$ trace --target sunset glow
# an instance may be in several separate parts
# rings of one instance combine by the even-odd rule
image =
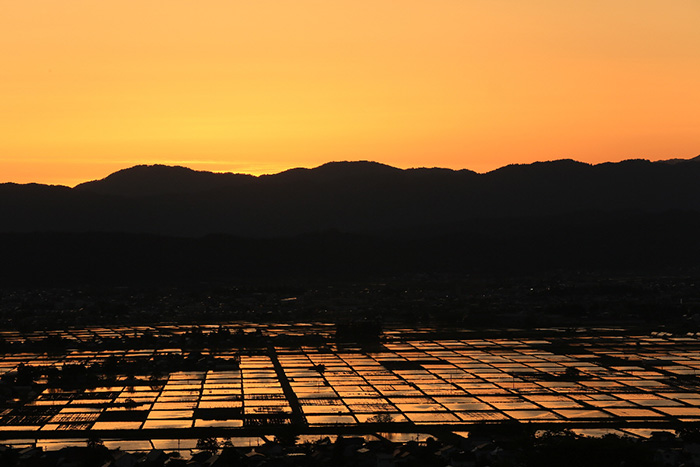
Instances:
[[[139,163],[180,164],[200,170],[272,173],[299,166],[313,167],[332,160],[373,160],[399,167],[436,166],[487,171],[511,163],[570,158],[593,163],[639,157],[657,159],[700,155],[700,1],[690,0],[589,1],[585,2],[486,0],[337,0],[257,1],[192,0],[7,0],[0,2],[0,182],[35,182],[75,185]]]

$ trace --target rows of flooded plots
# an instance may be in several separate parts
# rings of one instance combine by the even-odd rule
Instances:
[[[437,428],[464,432],[477,425],[521,422],[544,427],[566,427],[612,430],[634,436],[645,436],[655,429],[700,423],[700,380],[695,375],[700,366],[700,339],[693,335],[609,335],[552,333],[551,337],[525,338],[474,338],[467,332],[464,339],[401,338],[422,335],[408,330],[387,331],[382,343],[370,350],[329,345],[290,347],[273,345],[256,349],[238,348],[190,351],[177,348],[114,350],[68,350],[60,354],[32,352],[3,354],[1,360],[3,406],[0,418],[0,438],[7,440],[41,440],[45,447],[66,445],[65,438],[82,439],[101,437],[129,449],[174,448],[177,439],[196,439],[202,434],[251,441],[248,435],[288,426],[298,433],[320,433],[393,431],[425,433]],[[157,368],[146,363],[182,361],[196,354],[195,369],[171,371],[120,372],[107,377],[108,368],[130,363],[144,364],[122,368]],[[51,376],[69,368],[86,368],[103,373],[79,386],[51,383]],[[133,333],[139,330],[101,330],[69,331],[76,336],[107,332]],[[18,377],[33,368],[31,381]],[[14,333],[5,333],[7,339],[18,338]],[[73,373],[81,382],[85,373]]]

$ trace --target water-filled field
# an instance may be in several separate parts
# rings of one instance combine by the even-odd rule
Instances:
[[[332,326],[320,324],[301,326],[235,324],[230,326],[255,334],[319,333],[327,344],[292,347],[271,345],[248,348],[189,349],[185,337],[180,348],[86,349],[86,343],[146,333],[187,337],[190,328],[174,326],[154,328],[101,328],[65,331],[75,348],[62,351],[7,351],[0,358],[3,394],[0,439],[38,439],[63,445],[67,439],[130,439],[124,446],[176,443],[175,439],[195,439],[205,436],[244,438],[288,428],[298,434],[391,432],[422,433],[438,430],[467,431],[477,425],[525,423],[551,430],[559,426],[579,429],[616,431],[640,436],[660,428],[673,428],[700,422],[700,339],[693,335],[677,336],[661,333],[646,335],[590,331],[580,332],[538,331],[535,338],[524,338],[522,333],[487,338],[465,331],[462,338],[431,338],[430,329],[394,329],[385,332],[382,341],[368,346],[338,346],[332,342]],[[6,349],[30,349],[41,333],[29,336],[5,332]]]

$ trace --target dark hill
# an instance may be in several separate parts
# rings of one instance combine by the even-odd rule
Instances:
[[[103,180],[87,182],[76,186],[74,190],[103,194],[134,197],[141,196],[168,195],[209,191],[241,183],[249,182],[255,178],[249,175],[228,173],[224,174],[200,171],[178,166],[152,165],[140,165],[127,169],[121,170],[110,175]]]
[[[353,162],[343,161],[338,162],[329,162],[313,169],[299,168],[288,170],[276,175],[266,176],[287,180],[306,180],[315,179],[330,183],[335,183],[341,181],[360,181],[370,179],[395,176],[401,173],[402,170],[380,163],[369,161],[357,161]]]
[[[611,214],[589,213],[580,215],[521,219],[480,219],[451,234],[436,234],[434,228],[414,237],[393,237],[345,234],[333,232],[277,238],[245,238],[228,235],[211,235],[197,238],[113,233],[0,233],[0,285],[50,285],[72,286],[78,284],[101,283],[118,285],[172,283],[193,285],[218,280],[269,283],[296,281],[363,281],[396,277],[453,276],[511,277],[578,274],[661,276],[698,275],[700,270],[700,213],[669,212],[659,214],[617,213]]]
[[[60,231],[65,232],[121,232],[184,236],[198,236],[215,233],[252,237],[274,237],[332,231],[366,235],[418,235],[456,232],[487,219],[522,219],[596,212],[605,213],[625,212],[658,213],[672,210],[700,212],[700,160],[696,159],[667,164],[638,160],[592,165],[568,160],[509,166],[484,174],[443,169],[400,169],[372,162],[334,162],[312,169],[294,169],[274,175],[255,177],[247,175],[200,172],[181,167],[139,166],[117,172],[102,180],[85,183],[74,188],[8,184],[0,185],[0,232]]]

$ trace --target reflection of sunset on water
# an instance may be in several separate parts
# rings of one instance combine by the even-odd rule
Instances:
[[[20,409],[8,407],[3,416],[0,431],[52,439],[54,433],[69,431],[77,436],[90,430],[114,434],[143,430],[141,437],[164,430],[233,430],[243,438],[251,428],[272,430],[286,424],[300,431],[350,428],[371,434],[377,426],[386,432],[392,426],[404,434],[429,431],[431,426],[448,426],[457,431],[477,424],[515,421],[549,427],[553,424],[573,428],[583,433],[609,430],[640,437],[645,429],[660,428],[681,422],[700,422],[700,389],[692,379],[700,365],[700,340],[697,336],[645,335],[581,333],[566,337],[554,331],[540,338],[474,338],[473,332],[463,331],[461,338],[435,339],[428,337],[438,331],[430,328],[385,329],[383,345],[373,350],[340,347],[333,343],[333,327],[326,323],[274,324],[231,323],[222,326],[256,335],[274,337],[283,329],[288,334],[318,333],[326,338],[327,345],[260,349],[203,349],[217,368],[150,374],[117,375],[110,385],[92,385],[81,391],[47,387]],[[45,368],[106,363],[113,357],[127,363],[189,357],[190,351],[174,348],[101,351],[75,350],[57,356],[35,353],[9,353],[0,359],[0,369],[9,375],[16,371],[20,362]],[[183,324],[148,327],[105,327],[55,331],[76,342],[146,332],[162,336],[185,336],[192,328]],[[6,343],[24,339],[17,332],[6,331],[1,334]],[[210,332],[221,332],[219,325],[210,325]],[[41,338],[42,330],[30,338]]]

